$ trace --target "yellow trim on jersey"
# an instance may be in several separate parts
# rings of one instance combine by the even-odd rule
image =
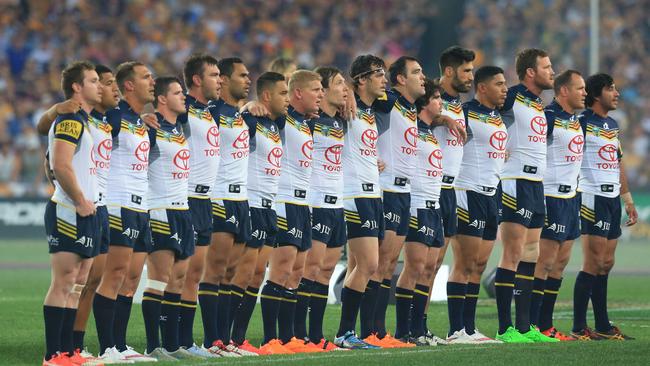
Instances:
[[[443,185],[442,184],[441,189],[454,189],[454,188],[453,186]]]
[[[500,180],[517,180],[519,179],[524,180],[537,182],[541,182],[542,180],[542,178],[535,178],[519,176],[516,176],[512,177],[501,177]]]
[[[305,202],[300,202],[284,200],[282,201],[275,201],[278,203],[282,204],[282,203],[286,204],[290,204],[298,206],[309,206],[309,204]]]
[[[210,197],[208,196],[193,196],[189,195],[188,198],[199,199],[206,200],[210,200]]]
[[[213,201],[217,200],[226,201],[231,201],[236,202],[247,201],[247,198],[230,198],[214,197],[209,198]]]
[[[545,194],[545,197],[550,197],[560,199],[570,199],[575,197],[576,195],[576,190],[575,192],[574,190],[573,195],[569,196],[562,196],[549,194]]]

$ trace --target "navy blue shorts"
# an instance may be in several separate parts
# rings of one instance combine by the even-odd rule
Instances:
[[[546,215],[545,224],[542,230],[541,238],[557,241],[561,243],[568,240],[574,240],[580,237],[580,196],[577,195],[571,198],[560,198],[548,196],[545,197],[546,203]]]
[[[520,224],[528,228],[542,228],[544,225],[545,211],[545,200],[543,184],[541,181],[533,181],[522,179],[509,179],[501,181],[501,199],[502,209],[501,222],[511,222]]]
[[[212,232],[223,232],[232,233],[235,238],[235,243],[244,243],[250,240],[252,231],[250,213],[248,201],[220,200],[212,200]]]
[[[97,214],[100,227],[100,249],[99,254],[107,254],[110,243],[110,232],[108,216],[108,211],[106,206],[102,205],[97,207]]]
[[[196,238],[195,246],[206,246],[210,244],[212,231],[212,223],[211,202],[209,198],[202,199],[190,197],[188,199],[189,208],[191,215]]]
[[[246,242],[246,246],[252,248],[259,248],[263,245],[274,247],[278,230],[277,221],[278,221],[276,211],[270,208],[263,208],[251,207],[250,210],[251,216],[252,230],[251,239]]]
[[[69,208],[48,200],[45,211],[44,218],[45,230],[49,248],[49,253],[68,252],[75,253],[84,258],[92,258],[96,256],[100,253],[100,227],[98,215],[92,215],[84,217],[79,216],[74,208]]]
[[[335,248],[342,247],[347,241],[347,234],[345,216],[343,208],[324,208],[312,208],[312,240],[316,240],[326,244],[327,248]]]
[[[398,236],[405,236],[408,232],[410,212],[410,193],[400,193],[383,191],[383,206],[384,212],[385,230],[395,231]]]
[[[474,191],[456,189],[457,204],[458,226],[458,234],[479,237],[485,240],[495,240],[497,236],[498,220],[498,216],[497,199],[496,195],[492,196],[488,196]]]
[[[312,230],[309,206],[305,205],[299,205],[288,203],[278,203],[276,206],[278,233],[276,238],[277,246],[295,246],[302,252],[311,249],[311,238]]]
[[[344,200],[344,217],[347,227],[347,237],[350,239],[366,237],[376,237],[383,240],[384,232],[384,220],[383,205],[380,198],[356,198]]]
[[[455,190],[452,188],[443,188],[440,192],[440,211],[442,218],[444,232],[444,236],[448,238],[456,235],[457,231],[457,226],[456,199]]]
[[[581,206],[580,211],[582,231],[580,232],[584,235],[592,235],[604,237],[610,240],[619,238],[621,235],[621,223],[622,209],[620,200],[620,196],[611,198],[582,192],[581,195]]]
[[[409,230],[406,238],[406,242],[415,242],[425,244],[427,247],[440,248],[444,246],[444,239],[443,226],[440,208],[420,208],[418,209],[411,209],[411,214],[409,224]]]
[[[149,211],[152,236],[151,244],[148,248],[148,253],[160,250],[170,250],[174,252],[177,259],[181,260],[186,259],[193,255],[195,250],[195,238],[194,229],[192,223],[192,216],[189,210],[159,209]]]
[[[149,213],[118,206],[107,206],[109,219],[110,235],[111,240],[110,245],[131,247],[136,252],[147,252],[147,248],[151,245],[151,235],[149,221]]]

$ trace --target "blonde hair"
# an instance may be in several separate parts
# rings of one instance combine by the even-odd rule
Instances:
[[[288,86],[290,91],[294,91],[294,90],[306,87],[308,83],[316,80],[321,81],[322,80],[321,76],[317,73],[313,71],[307,70],[298,70],[294,72],[289,80]]]

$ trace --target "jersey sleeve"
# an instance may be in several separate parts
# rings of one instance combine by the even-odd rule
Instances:
[[[382,113],[388,113],[390,112],[399,96],[396,92],[392,91],[387,91],[384,95],[378,98],[373,102],[372,106],[377,112]]]
[[[467,136],[466,141],[465,143],[469,142],[473,137],[473,132],[469,123],[468,116],[469,111],[469,107],[468,103],[464,103],[466,104],[463,104],[463,113],[465,121],[465,125]],[[442,128],[446,128],[445,126],[441,126]]]
[[[64,114],[56,118],[54,125],[54,139],[64,141],[72,144],[76,146],[80,140],[84,130],[84,124],[80,116],[76,114]]]
[[[182,124],[182,125],[187,123],[188,121],[188,113],[183,113],[179,115],[178,115],[177,119],[177,123]]]
[[[508,90],[504,104],[500,109],[500,111],[502,115],[503,116],[505,112],[511,111],[514,105],[515,100],[517,93],[517,91],[514,86],[508,89]]]
[[[114,109],[107,111],[105,115],[107,123],[111,126],[111,131],[112,137],[117,137],[120,131],[121,127],[121,111],[118,109]]]
[[[547,123],[547,137],[551,137],[553,133],[555,117],[555,112],[551,109],[547,108],[544,112],[545,112],[545,116]]]
[[[225,103],[220,99],[218,100],[210,101],[208,107],[208,109],[217,123],[218,125],[221,112],[221,109]]]
[[[157,138],[156,140],[157,134],[157,130],[153,128],[149,128],[147,131],[151,148],[153,148],[156,144]]]
[[[258,122],[257,118],[251,114],[246,112],[242,113],[242,117],[244,121],[247,125],[249,129],[249,138],[251,138],[252,139],[255,135],[256,131],[256,127]]]
[[[582,129],[583,136],[586,137],[587,129],[587,119],[585,115],[583,114],[581,114],[578,118],[580,124]]]
[[[282,116],[284,117],[279,118],[275,121],[279,130],[284,130],[286,123],[286,116]]]

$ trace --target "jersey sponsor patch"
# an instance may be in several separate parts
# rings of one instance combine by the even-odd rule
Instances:
[[[76,120],[64,120],[57,123],[55,129],[55,137],[67,136],[77,140],[80,138],[83,128],[82,123]]]

